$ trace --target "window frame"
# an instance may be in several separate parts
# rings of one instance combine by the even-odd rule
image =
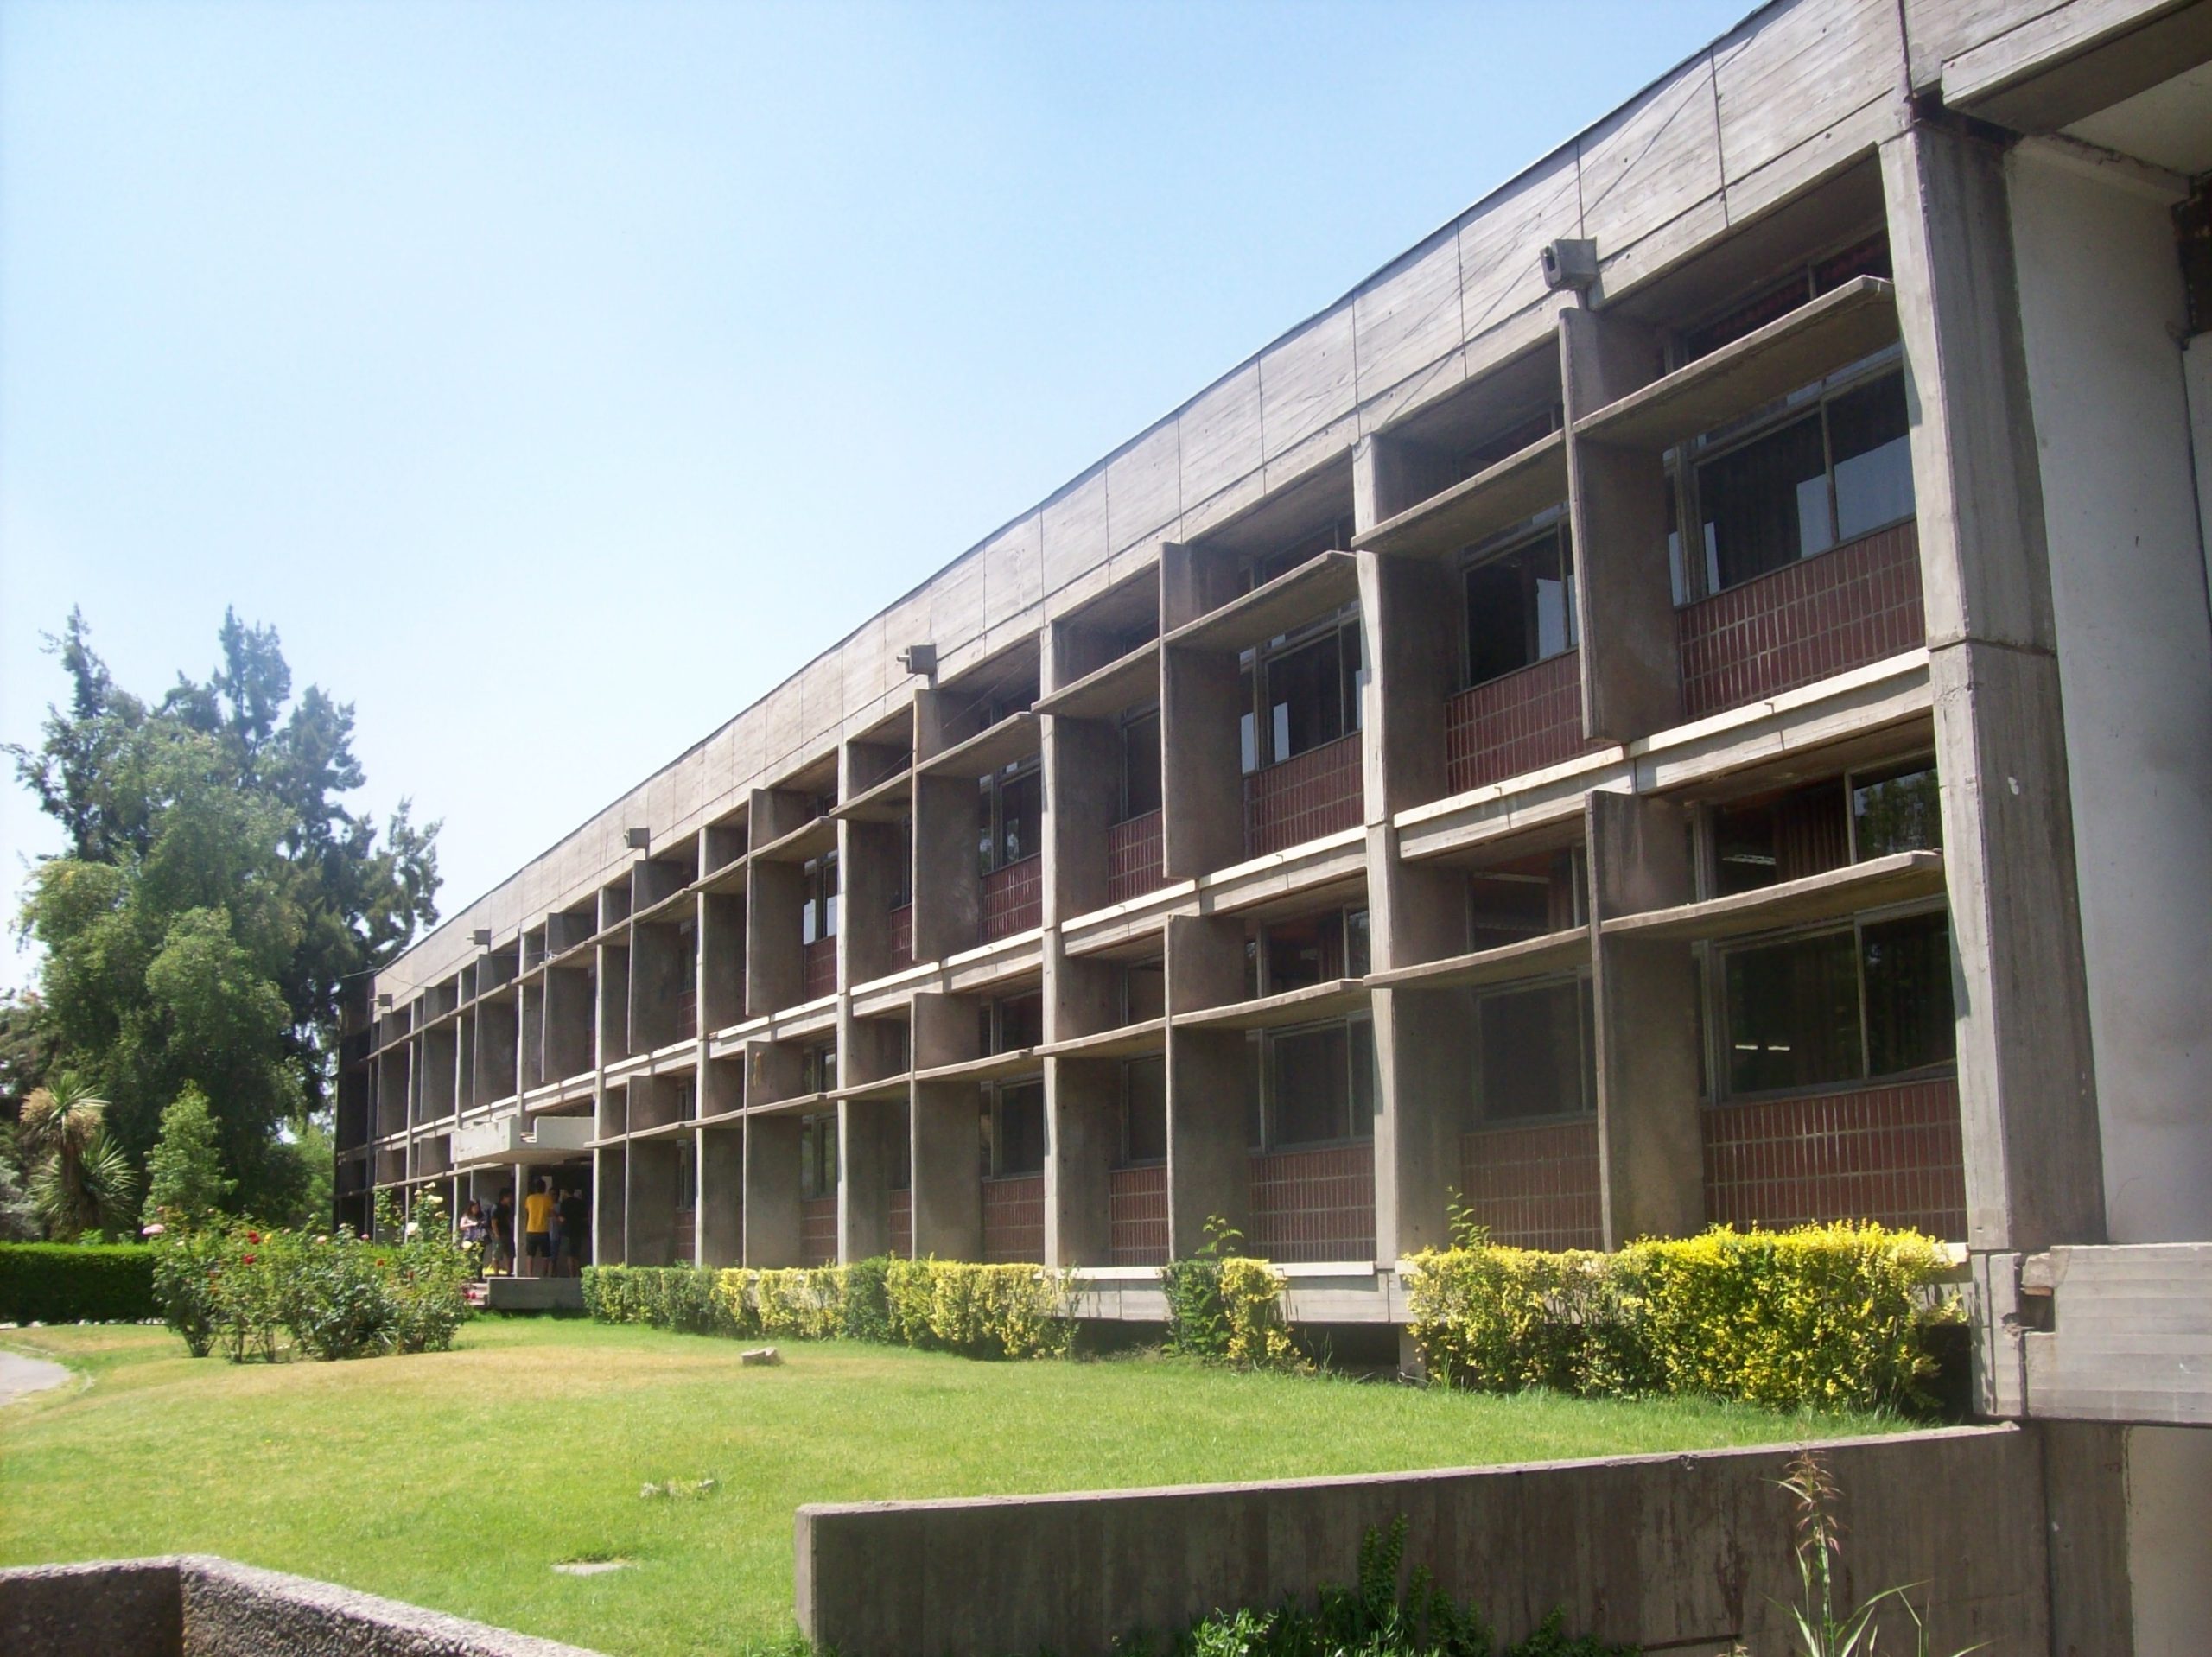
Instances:
[[[1454,561],[1459,621],[1458,632],[1458,689],[1464,690],[1491,683],[1580,649],[1580,614],[1569,515],[1564,504],[1548,508],[1499,535],[1463,548]],[[1519,667],[1477,682],[1473,677],[1472,606],[1468,590],[1470,579],[1478,569],[1531,549],[1547,539],[1556,539],[1562,573],[1567,642],[1561,650],[1548,655],[1536,655]]]
[[[1473,1060],[1470,1089],[1478,1131],[1543,1127],[1595,1121],[1599,1107],[1596,1055],[1598,1030],[1594,1000],[1594,977],[1591,968],[1584,968],[1483,987],[1473,996]],[[1585,1102],[1579,1109],[1529,1115],[1493,1116],[1490,1112],[1485,1080],[1486,1008],[1490,1003],[1516,995],[1569,987],[1575,987],[1576,1029],[1579,1087]]]
[[[978,780],[978,875],[982,879],[1042,855],[1044,790],[1040,754],[1010,763]],[[1006,858],[1006,830],[1005,793],[1008,788],[1034,779],[1037,785],[1038,847],[1017,858]],[[988,847],[981,837],[988,835]]]
[[[837,852],[834,848],[806,860],[802,866],[803,882],[800,936],[802,948],[836,937],[839,927],[841,886]]]
[[[1380,1092],[1379,1053],[1374,1039],[1372,1010],[1258,1032],[1260,1140],[1256,1148],[1261,1154],[1318,1150],[1374,1141],[1373,1118]],[[1344,1032],[1346,1062],[1344,1079],[1347,1134],[1325,1139],[1288,1140],[1281,1136],[1277,1082],[1277,1049],[1283,1041],[1334,1030]],[[1370,1066],[1366,1131],[1361,1131],[1362,1095],[1356,1073],[1361,1046],[1354,1027],[1364,1025],[1367,1034],[1365,1047]]]
[[[1043,1174],[1052,1152],[1048,1104],[1041,1071],[995,1080],[983,1084],[984,1164],[982,1177],[987,1181],[1034,1178]],[[1035,1091],[1039,1117],[1039,1160],[1037,1167],[1009,1170],[1005,1165],[1007,1136],[1005,1128],[1007,1095],[1032,1089]]]
[[[1249,777],[1363,731],[1364,695],[1372,674],[1360,604],[1355,600],[1319,619],[1241,652],[1239,662],[1245,705],[1239,717],[1240,775]],[[1268,690],[1268,668],[1334,636],[1338,648],[1338,735],[1288,754],[1275,753]],[[1360,663],[1348,676],[1344,669],[1345,634],[1355,640]],[[1255,762],[1247,767],[1242,763],[1248,755]]]
[[[842,1178],[842,1160],[836,1112],[810,1112],[800,1119],[800,1142],[799,1195],[801,1202],[837,1197]]]

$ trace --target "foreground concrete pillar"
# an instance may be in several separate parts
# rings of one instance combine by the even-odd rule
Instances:
[[[1610,1248],[1642,1236],[1684,1236],[1701,1229],[1705,1222],[1699,1078],[1699,1022],[1694,955],[1688,943],[1610,938],[1601,930],[1604,920],[1688,902],[1692,894],[1686,817],[1681,807],[1667,801],[1600,791],[1588,797],[1586,827],[1592,916],[1600,923],[1593,957],[1599,1161],[1604,1241]]]
[[[1110,1257],[1109,1176],[1120,1152],[1120,1067],[1118,1060],[1047,1057],[1045,1067],[1047,1148],[1046,1171],[1046,1260],[1064,1266],[1106,1264]],[[1057,929],[1046,933],[1043,980],[1047,1041],[1064,1041],[1112,1029],[1122,1021],[1122,972],[1115,962],[1068,957]]]
[[[888,1254],[891,1245],[888,1213],[888,1180],[894,1149],[894,1138],[906,1131],[905,1109],[902,1101],[874,1099],[842,1101],[838,1109],[841,1178],[839,1184],[839,1258],[845,1262]]]
[[[697,1264],[717,1268],[739,1264],[743,1255],[744,1136],[741,1124],[734,1127],[702,1128],[699,1133],[698,1166],[700,1186],[697,1199],[699,1249]]]
[[[1171,1023],[1166,1044],[1170,1257],[1189,1258],[1205,1244],[1205,1222],[1217,1215],[1241,1230],[1249,1228],[1250,1216],[1249,1131],[1248,1104],[1251,1084],[1249,1046],[1243,1032],[1180,1028]],[[1171,1015],[1234,1002],[1244,997],[1245,953],[1243,924],[1223,917],[1173,917],[1167,923],[1165,954],[1166,994]]]
[[[594,1195],[595,1209],[593,1230],[593,1253],[595,1265],[627,1264],[626,1211],[627,1190],[626,1153],[623,1146],[602,1146],[594,1152]],[[518,1253],[522,1244],[521,1187],[516,1186],[515,1244]]]
[[[744,1197],[741,1209],[744,1265],[756,1269],[794,1267],[803,1263],[799,1189],[801,1119],[794,1113],[746,1116],[743,1156]]]
[[[1950,904],[1958,1060],[1970,1245],[1979,1250],[2102,1241],[2106,1226],[2070,798],[2040,475],[2021,336],[2009,212],[1999,151],[1981,141],[1923,122],[1879,147],[1904,346]]]
[[[982,1175],[979,1089],[973,1081],[916,1082],[910,1112],[913,1248],[916,1258],[979,1260],[982,1248]],[[923,993],[913,997],[912,1033],[914,1068],[918,1071],[979,1057],[976,1004],[966,997]]]
[[[629,1265],[663,1266],[673,1263],[676,1257],[675,1210],[677,1205],[676,1187],[680,1161],[679,1146],[674,1140],[633,1140],[627,1148],[627,1177],[626,1260]]]

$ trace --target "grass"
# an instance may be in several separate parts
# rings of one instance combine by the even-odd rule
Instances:
[[[998,1364],[846,1343],[786,1347],[782,1368],[740,1368],[734,1343],[569,1321],[482,1319],[467,1326],[453,1353],[348,1363],[238,1367],[189,1357],[165,1330],[67,1326],[9,1332],[10,1347],[71,1364],[87,1381],[0,1410],[0,1565],[199,1551],[308,1575],[587,1647],[646,1657],[741,1650],[791,1631],[792,1509],[804,1501],[1010,1493],[1362,1472],[1721,1446],[1881,1430],[1901,1424],[1858,1415],[1797,1418],[1695,1400],[1627,1404],[1540,1395],[1494,1398],[1345,1381],[1233,1374],[1152,1356],[1073,1363]],[[633,1568],[583,1577],[555,1573],[556,1562],[613,1559]],[[671,1481],[679,1494],[644,1498],[641,1486]]]

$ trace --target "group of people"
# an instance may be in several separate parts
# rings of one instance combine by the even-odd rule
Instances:
[[[534,1178],[521,1205],[520,1274],[531,1276],[571,1276],[578,1273],[589,1254],[590,1203],[581,1187],[557,1187],[545,1176]],[[468,1201],[456,1225],[461,1242],[482,1247],[485,1271],[512,1274],[518,1272],[517,1210],[512,1187],[503,1190],[488,1212],[476,1198]]]

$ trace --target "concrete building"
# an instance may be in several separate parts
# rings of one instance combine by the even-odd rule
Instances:
[[[2211,3],[2135,0],[1801,0],[1769,5],[944,568],[436,930],[381,974],[345,1047],[339,1119],[340,1212],[358,1223],[376,1186],[486,1196],[548,1163],[591,1189],[599,1260],[780,1266],[896,1251],[1083,1267],[1096,1316],[1157,1318],[1156,1268],[1223,1216],[1291,1274],[1293,1315],[1319,1324],[1395,1322],[1400,1256],[1445,1238],[1455,1200],[1509,1241],[1591,1247],[1704,1226],[1864,1216],[1929,1228],[1973,1251],[1989,1412],[2062,1415],[2104,1517],[2076,1527],[2125,1553],[2141,1650],[2212,1610],[2199,1568],[2212,1435],[2153,1423],[2212,1422],[2202,1304],[2211,1238],[2212,637],[2200,478],[2212,477]],[[2066,1276],[2151,1332],[2069,1340]]]

